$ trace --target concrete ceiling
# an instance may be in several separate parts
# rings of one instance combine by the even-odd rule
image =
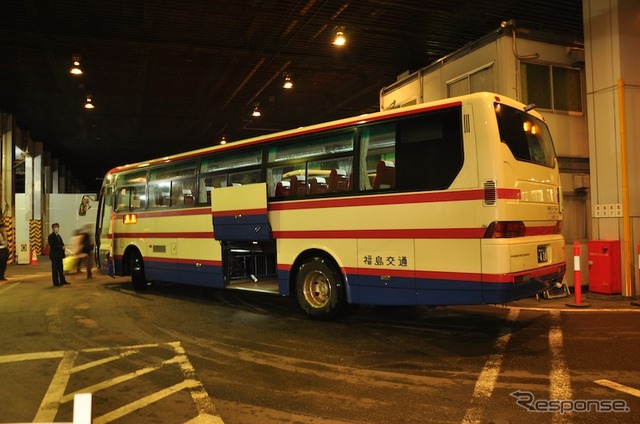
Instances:
[[[0,12],[0,110],[15,115],[18,125],[68,167],[89,191],[98,188],[102,175],[114,166],[215,144],[223,137],[233,140],[377,110],[379,90],[395,81],[398,74],[407,70],[414,71],[497,29],[502,21],[515,19],[518,26],[563,34],[578,40],[583,39],[581,0],[529,0],[356,0],[257,0],[253,1],[231,0],[82,0],[14,0],[3,3]],[[349,41],[339,49],[331,43],[337,27],[342,27]],[[84,74],[76,78],[68,72],[75,55],[80,55]],[[282,90],[283,74],[290,73],[295,85],[293,91]],[[86,95],[91,95],[96,109],[86,111],[83,106]],[[263,114],[257,119],[249,116],[257,102]]]

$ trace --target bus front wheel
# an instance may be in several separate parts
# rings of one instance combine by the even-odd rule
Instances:
[[[346,301],[342,277],[338,269],[323,258],[313,257],[303,263],[298,272],[296,282],[297,300],[303,311],[313,318],[327,320],[337,317],[345,307]]]
[[[131,278],[133,286],[136,291],[144,291],[147,287],[147,282],[144,270],[143,261],[141,255],[136,252],[131,255]]]

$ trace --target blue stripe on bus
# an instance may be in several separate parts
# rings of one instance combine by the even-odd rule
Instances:
[[[550,287],[551,283],[561,277],[556,272],[521,283],[483,283],[476,281],[467,281],[440,279],[417,279],[402,277],[394,277],[386,282],[378,276],[347,274],[346,296],[349,303],[367,305],[431,305],[438,306],[454,304],[500,304],[531,296]],[[224,289],[223,269],[221,265],[209,265],[203,264],[197,268],[192,264],[152,260],[147,258],[145,262],[145,273],[148,280],[179,283],[220,289]],[[296,295],[290,291],[289,284],[290,272],[286,270],[278,270],[279,291],[282,296]],[[120,258],[116,262],[117,269],[122,269],[122,262]]]
[[[271,232],[267,214],[252,215],[224,216],[213,216],[214,236],[216,240],[233,241],[262,241],[271,239]]]
[[[211,265],[203,264],[197,268],[192,264],[186,264],[174,262],[161,261],[157,261],[147,258],[144,262],[146,279],[153,281],[159,281],[215,288],[224,288],[222,266],[218,265]]]
[[[422,279],[400,278],[395,277],[385,285],[378,276],[354,275],[347,275],[349,283],[347,289],[348,301],[355,304],[396,305],[428,305],[439,306],[457,304],[461,305],[500,304],[535,295],[548,287],[556,276],[548,275],[541,278],[535,278],[525,283],[498,283],[484,284],[478,281],[468,281],[437,279]]]
[[[534,278],[527,282],[514,284],[513,283],[493,284],[484,284],[483,299],[485,304],[501,304],[517,300],[528,297],[533,297],[538,293],[549,288],[551,283],[553,280],[549,278]]]

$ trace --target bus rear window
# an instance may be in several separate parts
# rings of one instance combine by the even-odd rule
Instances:
[[[541,120],[527,113],[505,105],[504,104],[494,103],[501,141],[507,145],[514,156],[517,160],[535,163],[550,167],[554,166],[555,153],[551,136],[545,123]]]

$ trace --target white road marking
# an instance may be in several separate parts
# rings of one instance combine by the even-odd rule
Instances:
[[[21,284],[20,282],[4,282],[0,283],[0,293],[5,293]]]
[[[489,358],[485,364],[476,383],[471,400],[471,407],[468,409],[462,422],[465,424],[480,423],[482,419],[483,411],[486,403],[491,396],[495,386],[500,370],[504,353],[512,334],[512,328],[509,326],[501,329],[500,334],[494,346],[494,352]],[[519,313],[518,309],[510,309],[507,319],[511,324],[516,321]]]
[[[537,307],[516,306],[508,305],[507,307],[511,309],[516,309],[539,312],[550,312],[554,311],[561,312],[565,313],[566,312],[587,313],[599,312],[597,313],[606,312],[631,312],[640,313],[640,308],[557,308],[557,309]]]
[[[572,397],[571,383],[570,376],[567,369],[563,351],[563,334],[560,325],[560,312],[556,310],[550,312],[552,324],[549,333],[549,343],[551,355],[550,386],[550,398],[556,400],[570,400]],[[571,422],[571,413],[565,414],[553,414],[552,423],[564,423]]]
[[[630,387],[605,379],[593,381],[597,384],[617,390],[631,395],[640,398],[640,390]]]
[[[181,390],[188,390],[196,407],[198,415],[187,422],[191,424],[224,424],[206,390],[200,381],[196,379],[195,370],[189,360],[184,349],[179,342],[156,344],[144,344],[119,348],[94,348],[77,351],[56,351],[0,356],[0,363],[14,363],[26,361],[53,359],[60,359],[59,365],[33,421],[38,422],[53,422],[58,412],[60,405],[74,400],[75,396],[88,393],[94,393],[101,390],[158,370],[166,366],[178,366],[184,378],[182,382],[154,393],[123,406],[100,417],[93,419],[93,423],[100,424],[108,423],[151,404]],[[134,354],[144,353],[145,348],[163,347],[168,346],[176,353],[173,357],[147,367],[80,389],[73,393],[65,393],[69,380],[74,373],[80,372],[118,360]],[[74,364],[79,354],[84,353],[109,352],[118,350],[122,352],[110,356],[76,366]],[[54,316],[56,311],[48,310],[48,315]]]
[[[33,420],[35,422],[53,422],[58,411],[61,397],[62,398],[71,374],[71,370],[77,357],[77,352],[65,352],[54,375],[37,413]]]

